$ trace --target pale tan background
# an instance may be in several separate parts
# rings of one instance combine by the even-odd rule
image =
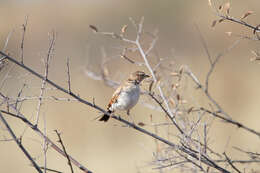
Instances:
[[[55,49],[55,57],[52,61],[50,69],[50,78],[66,88],[66,58],[71,57],[72,85],[73,90],[89,101],[94,97],[97,104],[105,106],[114,90],[105,86],[100,82],[87,78],[84,73],[85,68],[98,72],[98,69],[102,55],[100,50],[103,46],[109,56],[118,55],[118,42],[93,34],[88,25],[93,24],[106,31],[120,31],[121,26],[130,23],[128,17],[138,18],[145,15],[145,28],[151,31],[158,27],[160,37],[157,48],[161,57],[171,57],[179,64],[188,64],[202,82],[205,78],[205,73],[208,69],[208,63],[204,52],[194,29],[194,22],[199,26],[212,54],[216,54],[231,44],[236,39],[227,36],[225,32],[230,31],[240,34],[251,34],[248,29],[234,24],[224,23],[217,25],[214,30],[210,26],[215,17],[205,0],[194,1],[184,0],[133,0],[129,1],[115,0],[98,0],[58,1],[0,0],[0,47],[2,48],[9,32],[14,30],[7,49],[14,56],[18,56],[21,37],[21,25],[24,21],[25,16],[29,15],[28,26],[25,41],[25,63],[38,71],[43,72],[41,60],[45,56],[48,45],[48,33],[54,29],[58,34]],[[46,118],[48,136],[55,141],[57,138],[53,130],[57,129],[62,132],[62,137],[70,154],[94,172],[138,172],[158,172],[147,165],[152,159],[152,153],[155,147],[154,142],[151,138],[142,135],[131,129],[123,127],[113,120],[105,124],[92,120],[100,113],[79,103],[57,102],[48,101],[43,106],[41,116]],[[250,50],[258,50],[260,43],[244,40],[218,63],[216,70],[212,77],[210,89],[214,97],[233,118],[259,131],[259,115],[260,111],[259,104],[260,96],[259,83],[260,65],[255,62],[250,62],[251,55]],[[235,145],[242,146],[246,149],[257,150],[260,144],[259,139],[243,131],[216,123],[211,132],[215,140],[211,142],[218,152],[223,152],[227,141],[230,137],[229,148]],[[13,142],[0,142],[0,172],[35,172],[23,154]],[[18,77],[10,79],[8,84],[2,89],[10,96],[15,96],[23,82],[17,82],[17,78],[27,82],[31,88],[26,89],[24,95],[39,95],[40,81],[23,76],[24,72],[16,67],[11,74]],[[238,17],[249,10],[255,11],[255,15],[248,18],[249,23],[258,24],[260,5],[258,0],[238,1],[232,1],[231,14]],[[38,157],[38,162],[42,164],[43,156],[40,147],[41,140],[31,134],[35,134],[27,128],[24,138],[24,143],[34,156]],[[66,159],[58,155],[51,148],[48,152],[48,167],[69,172]],[[121,60],[109,66],[116,79],[120,80],[136,68]],[[148,116],[152,113],[160,118],[160,113],[144,108],[139,104],[132,111],[135,120],[149,122]],[[23,104],[23,111],[29,117],[35,114],[36,106],[35,102],[28,102]],[[14,119],[8,118],[17,135],[21,135],[24,129],[24,125]],[[1,139],[9,136],[2,129]],[[61,97],[66,96],[53,91],[47,95],[55,94]],[[129,68],[126,73],[119,65]],[[43,127],[43,119],[39,127]],[[80,172],[76,167],[75,172]],[[227,150],[232,154],[233,150]]]

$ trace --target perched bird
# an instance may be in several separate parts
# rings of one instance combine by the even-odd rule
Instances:
[[[107,107],[108,113],[112,113],[116,110],[126,110],[127,112],[128,115],[129,113],[130,109],[136,105],[139,99],[140,93],[140,88],[139,86],[142,81],[146,78],[150,76],[141,71],[137,71],[133,73],[132,73],[128,79],[122,84],[118,87],[112,96],[112,97]],[[108,121],[110,117],[109,114],[105,114],[98,120],[100,121],[104,121],[104,122]]]

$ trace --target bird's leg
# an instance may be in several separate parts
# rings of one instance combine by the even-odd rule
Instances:
[[[127,110],[127,114],[130,118],[132,123],[135,124],[133,118],[130,114],[130,110]]]

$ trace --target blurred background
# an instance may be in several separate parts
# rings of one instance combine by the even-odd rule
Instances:
[[[105,108],[114,90],[106,86],[100,81],[96,81],[87,77],[85,73],[85,69],[99,73],[102,60],[102,50],[110,58],[117,57],[120,53],[120,42],[103,36],[94,34],[89,28],[91,24],[97,26],[101,31],[119,32],[122,26],[126,24],[131,25],[129,17],[139,20],[143,15],[145,19],[144,26],[147,31],[159,30],[159,40],[156,47],[160,58],[170,57],[178,65],[187,64],[201,81],[205,80],[206,73],[209,69],[209,63],[198,36],[198,31],[193,26],[197,25],[206,41],[211,54],[215,56],[231,45],[238,38],[229,36],[224,32],[230,32],[243,35],[252,35],[252,31],[245,27],[227,22],[223,22],[212,28],[211,23],[217,18],[205,0],[190,1],[186,0],[166,0],[162,1],[148,0],[133,0],[129,1],[111,0],[88,0],[62,1],[38,0],[34,1],[26,0],[0,0],[0,48],[3,48],[8,34],[12,32],[6,51],[15,57],[20,57],[20,46],[22,35],[22,25],[28,15],[28,23],[24,43],[24,63],[39,72],[44,73],[42,59],[46,57],[49,41],[48,33],[54,30],[58,33],[55,45],[55,55],[51,62],[49,75],[51,80],[55,81],[66,88],[66,60],[68,56],[71,61],[72,90],[91,102],[95,97],[95,103]],[[156,147],[154,140],[118,123],[112,120],[105,124],[94,120],[101,113],[77,102],[65,102],[45,101],[41,110],[40,128],[44,127],[44,118],[46,122],[47,134],[55,142],[57,137],[53,130],[59,130],[68,152],[78,161],[94,172],[156,172],[150,164]],[[260,65],[256,62],[249,59],[253,57],[251,50],[259,51],[259,42],[243,40],[234,49],[220,60],[210,81],[210,93],[233,118],[260,132],[259,119],[260,107],[259,109],[260,93],[258,86],[260,82]],[[223,123],[217,123],[210,130],[214,140],[209,141],[218,152],[222,153],[225,148],[232,158],[240,158],[240,155],[233,153],[232,146],[240,146],[247,150],[259,151],[260,142],[258,138],[240,129],[227,125],[223,127]],[[33,168],[14,142],[0,142],[0,172],[35,172]],[[24,82],[29,85],[24,91],[23,96],[38,96],[40,92],[41,81],[30,76],[16,66],[10,71],[11,76],[1,89],[10,97],[16,97]],[[15,130],[17,136],[24,135],[24,144],[36,158],[39,163],[43,163],[43,151],[39,149],[43,141],[29,129],[16,120],[9,117],[8,121]],[[256,0],[238,1],[231,1],[231,15],[239,18],[250,9],[256,13],[244,20],[254,25],[258,25],[259,19],[260,2]],[[114,80],[122,81],[130,72],[139,69],[119,58],[108,65],[109,71]],[[69,172],[66,159],[49,148],[47,155],[47,167],[62,171]],[[135,121],[149,122],[149,114],[158,117],[163,113],[153,111],[138,104],[132,111]],[[23,102],[22,110],[29,118],[35,115],[37,102],[34,101]],[[55,95],[61,97],[68,97],[55,90],[47,92],[46,96]],[[129,27],[129,32],[125,36],[134,39],[134,30]],[[8,134],[2,129],[0,134],[2,139],[9,138]],[[1,82],[8,69],[4,69],[0,74]],[[201,102],[208,103],[207,99],[201,97]],[[155,129],[147,127],[151,132]],[[76,167],[74,172],[80,172]],[[123,117],[127,118],[124,112]]]

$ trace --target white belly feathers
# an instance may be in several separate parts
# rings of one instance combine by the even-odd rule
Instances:
[[[121,92],[119,97],[118,98],[117,102],[111,105],[111,108],[113,111],[118,109],[121,110],[129,110],[136,105],[139,99],[140,94],[140,90],[139,85],[134,86],[136,87],[128,88],[122,92]]]

